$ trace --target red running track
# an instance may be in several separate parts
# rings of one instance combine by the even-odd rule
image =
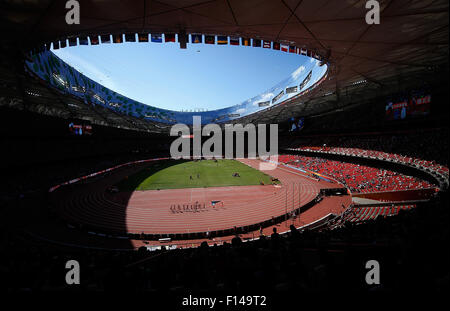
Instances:
[[[331,188],[340,186],[323,181],[316,181],[295,170],[282,166],[266,173],[280,180],[282,185],[222,187],[160,190],[136,191],[127,193],[111,194],[104,190],[111,185],[149,164],[140,164],[135,166],[117,170],[107,177],[87,184],[75,185],[55,193],[56,204],[62,216],[72,222],[110,231],[132,233],[161,234],[177,234],[223,230],[252,225],[282,215],[299,206],[307,203],[314,199],[322,188]],[[195,212],[172,213],[170,209],[171,205],[192,204],[196,202],[207,207],[203,211]],[[260,160],[240,159],[241,162],[258,169]],[[212,200],[221,201],[215,208],[211,207]]]

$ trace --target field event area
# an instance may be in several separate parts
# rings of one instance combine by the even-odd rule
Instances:
[[[279,181],[259,171],[240,162],[233,160],[221,159],[223,160],[196,160],[192,161],[182,160],[169,160],[158,163],[153,163],[134,174],[128,176],[116,185],[120,191],[176,189],[187,188],[217,187],[234,186],[259,185],[269,185],[275,183],[279,183]]]

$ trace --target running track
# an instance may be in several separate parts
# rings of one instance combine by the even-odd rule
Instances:
[[[222,230],[246,226],[265,221],[284,214],[289,211],[314,199],[322,188],[340,187],[336,184],[313,180],[299,172],[283,166],[279,166],[274,170],[266,172],[272,176],[278,178],[281,182],[281,186],[266,185],[262,186],[219,187],[203,188],[137,191],[125,193],[111,194],[106,191],[109,186],[129,175],[143,168],[146,164],[140,164],[135,166],[117,170],[110,175],[90,183],[75,185],[60,190],[55,193],[54,200],[56,206],[61,215],[70,222],[87,225],[104,230],[122,233],[171,234],[178,234]],[[195,212],[172,213],[169,208],[173,204],[191,204],[196,202],[209,206],[204,211]],[[242,163],[258,169],[260,160],[240,159]],[[214,209],[209,205],[212,200],[223,201],[223,208],[221,202]]]

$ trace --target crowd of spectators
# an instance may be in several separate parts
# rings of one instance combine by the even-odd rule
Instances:
[[[298,231],[293,227],[286,238],[275,233],[270,237],[264,237],[252,242],[244,242],[238,237],[223,245],[209,247],[204,244],[200,248],[152,251],[143,248],[133,251],[105,250],[56,245],[38,239],[21,230],[12,230],[7,224],[8,218],[3,216],[0,225],[0,286],[2,291],[57,290],[85,290],[136,291],[177,290],[181,291],[204,290],[216,290],[233,291],[251,289],[269,292],[273,291],[294,290],[301,292],[332,290],[352,291],[359,290],[413,290],[416,285],[436,291],[443,291],[449,285],[449,272],[445,267],[449,259],[448,244],[448,197],[445,193],[429,202],[419,203],[415,209],[399,212],[399,216],[370,220],[360,225],[348,223],[333,230],[326,228],[319,231]],[[3,207],[13,207],[21,201],[34,207],[39,202],[33,198],[44,194],[53,185],[128,161],[157,156],[131,153],[126,155],[80,159],[29,165],[5,171],[0,197],[2,201],[1,216],[5,215]],[[387,184],[379,181],[387,178],[398,187],[411,187],[411,180],[387,171],[377,169],[371,173],[361,166],[336,164],[329,167],[325,160],[318,159],[308,163],[310,171],[322,170],[323,174],[341,178],[356,191],[375,189],[380,192]],[[378,259],[383,268],[382,285],[370,286],[365,283],[365,262],[372,259]],[[82,268],[81,285],[71,287],[65,283],[65,262],[73,259],[79,260]],[[351,178],[352,174],[363,178],[364,189],[359,189],[359,183]],[[304,145],[321,146],[321,141]],[[436,160],[442,156],[436,151]],[[445,164],[442,159],[435,162]]]
[[[398,216],[372,220],[360,225],[349,223],[335,230],[326,228],[319,231],[299,231],[292,227],[288,235],[284,237],[275,232],[269,237],[264,237],[252,242],[244,242],[238,236],[222,246],[209,246],[205,244],[193,249],[162,250],[150,252],[143,248],[136,251],[109,251],[57,246],[12,234],[0,229],[0,274],[2,291],[56,290],[141,291],[187,291],[210,290],[237,291],[250,289],[266,293],[275,291],[294,290],[299,293],[306,292],[331,291],[353,292],[358,291],[393,291],[430,290],[442,292],[448,288],[450,272],[446,268],[449,259],[448,242],[449,228],[447,223],[449,214],[447,196],[438,196],[429,202],[421,203],[414,210],[401,210]],[[65,280],[65,262],[70,259],[80,261],[81,273],[81,285],[66,285]],[[367,285],[365,281],[367,260],[378,260],[382,268],[382,281],[380,285]]]
[[[436,129],[419,130],[406,132],[399,132],[394,134],[374,133],[361,134],[357,135],[329,135],[292,138],[286,146],[290,148],[295,148],[311,146],[316,146],[330,148],[351,148],[363,150],[379,151],[388,154],[393,154],[404,157],[415,159],[425,160],[448,167],[449,150],[448,148],[449,132],[448,128],[440,128]]]
[[[331,177],[342,183],[349,188],[351,192],[359,193],[370,192],[377,192],[403,190],[421,189],[435,187],[426,181],[411,176],[407,176],[400,173],[384,169],[367,166],[315,157],[310,157],[295,155],[279,155],[280,162],[294,166],[303,168],[310,171],[322,174],[326,176]]]
[[[348,290],[385,290],[411,289],[414,284],[424,284],[434,290],[441,290],[448,286],[449,273],[444,267],[449,258],[447,249],[448,239],[448,197],[438,197],[429,203],[420,203],[415,210],[401,211],[397,217],[378,218],[357,226],[350,222],[333,230],[326,228],[320,231],[297,231],[294,227],[286,238],[275,233],[270,237],[264,237],[252,242],[244,242],[238,237],[223,245],[209,247],[204,244],[200,248],[150,251],[143,248],[135,251],[101,250],[56,245],[31,237],[25,232],[8,228],[6,218],[0,224],[0,274],[2,291],[54,290],[145,291],[170,290],[179,291],[202,290],[244,290],[250,288],[268,292],[272,291],[295,290],[303,292],[343,289]],[[12,173],[7,190],[11,192],[10,205],[22,200],[34,207],[39,202],[25,199],[46,190],[56,183],[121,163],[148,156],[140,153],[101,160],[93,159],[67,163],[52,164],[28,170],[29,178],[14,179]],[[383,266],[383,281],[381,286],[370,286],[365,283],[365,261],[378,258]],[[81,286],[70,286],[65,283],[65,262],[72,259],[78,260],[82,268]],[[417,271],[413,276],[409,271]]]

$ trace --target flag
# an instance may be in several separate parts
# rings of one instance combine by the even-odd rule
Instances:
[[[215,36],[213,35],[205,35],[205,44],[215,44]]]
[[[80,37],[79,40],[79,44],[82,45],[86,45],[90,44],[88,42],[88,38],[86,37]]]
[[[147,42],[149,41],[148,34],[149,33],[139,33],[138,36],[138,41],[141,42]]]
[[[107,44],[111,43],[111,39],[110,35],[101,35],[100,37],[102,45],[103,44]]]
[[[271,42],[269,41],[263,40],[263,48],[271,48]]]
[[[136,36],[133,32],[133,34],[125,34],[125,41],[128,42],[136,42]]]
[[[69,45],[70,47],[78,45],[77,44],[77,38],[69,38]]]
[[[273,49],[276,50],[280,50],[280,43],[276,42],[273,42]]]
[[[251,44],[250,38],[241,38],[241,45],[244,46],[250,46]]]
[[[60,42],[58,41],[54,41],[53,44],[53,49],[56,50],[60,48]]]
[[[67,47],[67,43],[66,39],[62,40],[60,42],[60,48],[66,48]]]
[[[189,43],[189,36],[190,35],[186,34],[186,41],[184,42]],[[178,42],[180,42],[180,35],[178,35]]]
[[[300,54],[301,50],[299,47],[296,47],[296,54]]]
[[[217,36],[217,44],[220,45],[224,45],[228,44],[228,37],[226,36]]]
[[[294,46],[289,46],[289,53],[296,53],[296,47]]]
[[[202,43],[202,34],[191,34],[191,43],[195,44]]]
[[[175,34],[173,33],[167,33],[163,35],[165,36],[165,42],[175,42]]]
[[[261,40],[257,39],[253,39],[253,47],[261,47]]]
[[[239,38],[237,37],[230,37],[230,45],[239,45]]]
[[[99,43],[99,38],[96,34],[96,36],[91,36],[93,35],[89,36],[90,41],[91,45],[98,45]]]
[[[116,43],[122,43],[123,41],[123,35],[121,34],[115,34],[117,35],[113,35],[113,42]]]
[[[162,34],[152,34],[151,37],[151,42],[160,43],[162,43]]]
[[[281,44],[280,47],[281,47],[281,51],[286,52],[288,52],[288,46],[283,44]]]

